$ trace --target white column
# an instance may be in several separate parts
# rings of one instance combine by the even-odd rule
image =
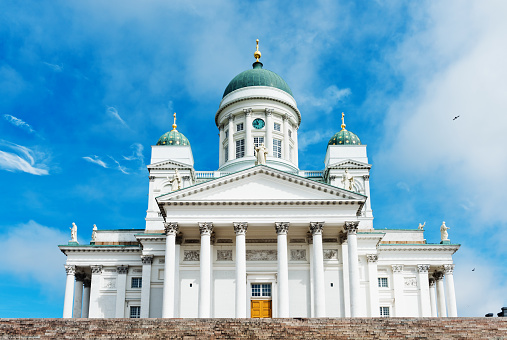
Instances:
[[[265,110],[266,116],[266,127],[265,125],[266,131],[266,139],[265,144],[268,152],[268,156],[273,156],[273,134],[272,134],[274,127],[272,113],[273,115],[273,109],[266,108]]]
[[[392,265],[393,277],[394,302],[394,317],[400,317],[404,316],[403,291],[404,287],[403,272],[403,265]]]
[[[346,221],[344,227],[344,228],[347,233],[348,250],[349,264],[349,277],[350,299],[350,308],[352,317],[357,317],[361,316],[360,307],[360,297],[358,253],[357,244],[357,232],[359,221]]]
[[[283,144],[283,158],[288,161],[290,160],[289,153],[290,148],[289,145],[290,145],[289,140],[289,132],[288,134],[289,128],[289,117],[286,113],[283,117],[283,131],[284,135]]]
[[[278,282],[278,317],[283,318],[289,317],[289,297],[288,274],[288,265],[287,242],[287,235],[289,226],[289,222],[275,222],[275,229],[277,233],[277,242]]]
[[[364,183],[365,193],[368,197],[365,204],[365,210],[366,214],[365,215],[366,217],[370,217],[372,216],[371,199],[370,188],[369,179],[369,175],[363,175]]]
[[[294,126],[296,127],[293,130],[294,150],[294,163],[298,168],[298,126]]]
[[[313,242],[313,249],[314,277],[315,317],[326,317],[325,294],[324,265],[323,260],[322,232],[324,224],[323,222],[310,222],[310,230],[312,234]]]
[[[341,235],[341,239],[342,245],[341,243],[342,257],[342,265],[343,287],[343,300],[344,312],[343,317],[351,317],[350,306],[350,289],[349,282],[350,284],[349,273],[348,247],[347,235]]]
[[[376,254],[367,254],[368,269],[369,291],[369,297],[370,301],[369,305],[370,309],[370,317],[379,317],[380,315],[379,305],[378,286],[378,267],[377,269],[378,255]]]
[[[92,274],[91,279],[90,298],[89,311],[89,318],[95,318],[102,317],[101,309],[99,305],[100,285],[100,280],[102,272],[102,265],[94,265],[96,266],[91,266],[91,270]]]
[[[446,309],[445,296],[444,286],[443,279],[444,275],[443,272],[435,272],[434,275],[433,275],[436,281],[437,296],[438,314],[439,317],[447,317]]]
[[[85,277],[85,273],[76,273],[75,276],[74,300],[73,313],[73,318],[81,318],[82,305],[83,301],[83,282]]]
[[[437,314],[436,295],[435,289],[436,287],[436,282],[434,278],[429,278],[429,287],[430,299],[431,313],[431,317],[435,317],[439,316]]]
[[[152,267],[153,255],[142,255],[141,258],[143,266],[142,267],[142,277],[141,300],[141,318],[149,318],[150,303],[151,281],[151,271]]]
[[[225,157],[224,154],[224,143],[223,145],[224,139],[224,125],[222,124],[220,124],[219,129],[219,166],[221,166],[224,162]]]
[[[116,305],[115,318],[125,318],[125,307],[126,285],[126,281],[128,270],[128,266],[121,265],[123,266],[117,266],[117,276],[116,285],[117,289],[116,298]]]
[[[243,110],[245,114],[245,125],[244,127],[246,132],[245,149],[246,155],[247,157],[252,156],[253,158],[254,154],[254,142],[252,136],[252,109],[250,108],[246,108],[248,109],[243,109]]]
[[[234,223],[234,230],[236,234],[236,277],[235,312],[236,318],[247,318],[247,308],[246,304],[247,298],[246,271],[246,240],[245,242],[247,227],[247,222],[240,222],[238,223]]]
[[[421,265],[418,265],[418,280],[420,300],[420,317],[428,317],[432,316],[431,313],[431,306],[430,289],[429,284],[428,271],[431,265],[425,264]]]
[[[210,222],[206,222],[202,223],[199,223],[199,227],[201,236],[200,259],[200,273],[199,296],[199,303],[198,314],[199,318],[209,318],[211,310],[211,247],[210,249],[211,234],[213,231],[213,224]]]
[[[71,265],[65,265],[66,275],[67,273],[66,280],[66,285],[64,303],[63,318],[72,318],[73,306],[72,307],[73,301],[74,290],[75,270],[75,266]]]
[[[448,317],[457,317],[457,310],[455,292],[453,276],[454,264],[443,265],[443,267],[445,274],[446,292],[448,311]]]
[[[175,302],[175,268],[176,266],[175,261],[176,255],[175,248],[176,238],[179,228],[177,223],[173,222],[164,223],[166,238],[165,256],[164,273],[163,298],[162,313],[162,318],[174,318]]]
[[[83,297],[82,302],[83,300],[82,311],[82,318],[88,318],[89,316],[90,295],[90,291],[91,281],[89,277],[86,277],[83,282],[84,286],[83,291]]]
[[[315,290],[315,282],[314,273],[315,271],[314,266],[313,245],[313,239],[308,240],[309,244],[309,248],[310,276],[310,317],[313,318],[315,317],[315,298],[314,294]]]
[[[231,113],[228,116],[228,159],[229,161],[234,159],[235,157],[235,153],[234,132],[234,117]]]

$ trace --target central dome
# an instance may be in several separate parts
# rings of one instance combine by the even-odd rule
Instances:
[[[242,72],[232,79],[224,91],[223,98],[230,93],[238,89],[253,86],[265,86],[277,88],[293,96],[291,89],[288,85],[280,76],[273,72],[262,68],[263,64],[257,61],[253,65],[253,69]]]

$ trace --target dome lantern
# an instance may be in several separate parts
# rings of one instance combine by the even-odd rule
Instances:
[[[361,145],[361,141],[357,135],[347,130],[346,129],[346,125],[344,121],[344,117],[345,115],[342,111],[342,121],[341,128],[343,129],[338,132],[329,140],[328,145]]]
[[[174,113],[174,121],[172,126],[174,130],[167,132],[160,137],[156,145],[179,146],[189,146],[190,144],[187,138],[181,133],[176,130],[177,125],[176,122],[176,113]]]

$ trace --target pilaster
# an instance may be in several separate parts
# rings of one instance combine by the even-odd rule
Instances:
[[[141,299],[141,318],[149,318],[150,302],[151,280],[151,272],[153,259],[153,255],[141,255],[142,265],[142,276]]]
[[[322,234],[324,223],[322,222],[310,222],[310,231],[312,235],[313,243],[313,247],[314,288],[314,293],[315,303],[314,307],[315,311],[315,317],[326,317],[325,294],[325,287],[324,272],[323,255]]]
[[[359,288],[360,290],[359,275],[358,254],[357,239],[358,221],[345,221],[344,228],[347,233],[348,250],[349,264],[349,277],[350,299],[350,308],[352,317],[357,317],[361,316],[360,305],[360,295]]]
[[[175,259],[176,255],[176,238],[179,228],[177,222],[170,222],[168,223],[164,223],[166,238],[165,257],[164,272],[162,318],[173,318],[175,310],[175,273],[176,263]]]
[[[116,298],[116,305],[115,318],[125,318],[125,307],[126,285],[126,279],[128,271],[128,265],[122,265],[117,267],[117,276],[116,285],[117,289]]]
[[[376,254],[368,254],[367,257],[368,274],[369,286],[369,292],[370,302],[369,306],[370,310],[370,317],[379,317],[379,307],[378,284],[378,267],[377,269],[378,255]]]
[[[97,318],[103,316],[99,305],[100,285],[100,281],[102,272],[102,265],[94,265],[90,267],[92,272],[91,281],[90,296],[89,317],[92,318]]]
[[[289,226],[289,222],[275,222],[275,228],[277,235],[277,250],[278,272],[278,317],[290,317],[289,306],[289,295],[288,272],[287,236]]]
[[[405,316],[403,296],[404,283],[403,274],[403,265],[399,264],[397,265],[392,265],[393,278],[394,300],[394,316],[399,317]]]
[[[66,285],[64,303],[63,318],[72,318],[73,306],[72,307],[73,301],[74,291],[75,269],[75,265],[65,265],[66,274]]]
[[[432,316],[431,313],[431,304],[430,291],[428,273],[430,265],[426,264],[422,264],[417,266],[418,272],[418,280],[420,303],[420,317],[428,317]]]

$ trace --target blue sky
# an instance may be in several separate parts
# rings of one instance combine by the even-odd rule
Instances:
[[[301,169],[322,169],[328,139],[339,129],[342,110],[346,113],[347,129],[356,133],[367,146],[373,169],[370,177],[375,228],[413,228],[426,220],[426,237],[429,242],[439,242],[439,226],[445,219],[452,242],[463,244],[455,257],[455,279],[460,316],[481,316],[507,305],[507,179],[507,114],[506,1],[388,1],[321,1],[317,2],[269,1],[8,1],[0,3],[0,275],[0,317],[61,317],[65,282],[64,257],[56,246],[69,240],[71,222],[77,223],[79,242],[89,242],[93,223],[101,229],[124,228],[143,228],[147,204],[149,148],[172,126],[172,112],[178,112],[178,129],[191,141],[196,170],[212,170],[218,168],[218,134],[213,118],[228,82],[237,74],[251,67],[256,38],[260,39],[263,67],[281,75],[291,87],[303,117],[299,134],[299,159]]]

